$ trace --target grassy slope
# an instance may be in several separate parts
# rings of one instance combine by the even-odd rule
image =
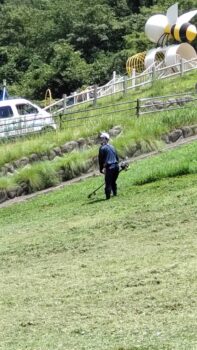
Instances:
[[[140,148],[143,153],[160,148],[162,144],[160,139],[162,134],[166,134],[173,129],[185,125],[189,125],[196,124],[197,120],[196,110],[193,104],[193,108],[184,110],[184,109],[144,116],[137,118],[129,111],[125,113],[113,114],[113,108],[112,106],[109,118],[100,118],[96,121],[91,119],[86,121],[86,125],[84,126],[72,129],[68,123],[69,128],[57,133],[33,137],[29,139],[19,140],[15,143],[4,144],[0,145],[0,167],[4,164],[35,152],[40,152],[49,150],[58,145],[62,145],[66,141],[97,134],[102,130],[108,130],[114,125],[120,124],[123,128],[123,132],[113,142],[121,157],[130,156],[136,148],[136,143]],[[62,168],[70,167],[73,174],[76,172],[74,168],[76,168],[75,164],[81,162],[80,168],[87,168],[86,161],[97,155],[97,149],[88,150],[77,152],[76,155],[71,154],[65,155],[61,159],[50,163],[44,162],[40,162],[40,164],[33,164],[30,169],[19,169],[16,175],[9,177],[0,176],[0,189],[11,189],[16,187],[25,181],[28,185],[30,192],[46,188],[58,182],[55,172]],[[167,94],[174,89],[177,83],[180,87],[179,92],[183,91],[194,91],[195,74],[190,74],[182,78],[173,79],[169,81],[159,81],[154,84],[152,88],[138,90],[127,96],[127,101],[129,101],[128,97],[136,98],[140,90],[142,96],[148,96],[162,94]],[[109,104],[109,98],[99,101],[99,105]],[[122,101],[126,99],[122,96],[112,96],[113,101],[120,99]],[[77,174],[81,173],[81,169],[77,169]],[[75,161],[71,160],[74,156]]]
[[[101,184],[102,178],[96,178],[67,187],[60,191],[39,197],[26,203],[20,204],[1,210],[0,221],[0,267],[1,271],[0,290],[1,309],[0,332],[0,349],[5,350],[17,350],[21,349],[36,350],[45,350],[64,349],[68,350],[97,349],[107,350],[162,349],[197,349],[197,340],[195,324],[196,318],[196,226],[197,194],[196,175],[190,175],[139,186],[132,185],[133,175],[137,170],[137,164],[129,172],[120,175],[119,180],[120,195],[108,201],[103,201],[102,190],[93,201],[87,200],[87,194]],[[143,161],[140,166],[143,173]]]
[[[134,115],[134,111],[123,113],[113,114],[114,108],[112,107],[107,112],[112,114],[106,118],[98,118],[96,121],[95,118],[83,122],[83,126],[71,128],[71,122],[66,125],[66,129],[60,132],[54,133],[50,133],[46,135],[30,137],[29,139],[17,140],[17,142],[11,142],[0,144],[0,167],[9,162],[29,155],[34,152],[39,153],[50,150],[56,146],[61,145],[70,140],[78,139],[81,137],[87,137],[97,133],[102,130],[109,130],[113,125],[122,124],[124,131],[124,138],[129,139],[137,140],[146,138],[154,140],[160,137],[162,133],[167,132],[177,126],[186,125],[197,122],[197,118],[194,107],[188,114],[188,110],[176,111],[169,113],[161,113],[157,115],[150,115],[138,120]],[[151,87],[139,88],[134,91],[131,91],[125,96],[118,94],[111,97],[104,98],[98,101],[98,106],[104,106],[118,102],[129,101],[134,101],[140,97],[146,97],[163,95],[167,95],[184,92],[194,92],[195,82],[196,84],[197,71],[194,71],[180,78],[158,81]],[[167,115],[166,121],[164,121],[164,115]],[[83,106],[79,109],[87,107]],[[179,89],[177,92],[177,85]],[[131,106],[134,107],[136,103]],[[80,113],[77,117],[81,115]]]

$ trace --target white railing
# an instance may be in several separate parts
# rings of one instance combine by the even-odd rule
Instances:
[[[192,70],[197,69],[197,58],[191,60],[187,60],[181,59],[177,57],[178,63],[171,66],[166,67],[164,61],[158,63],[158,65],[150,67],[142,73],[136,73],[134,69],[131,77],[125,76],[117,76],[115,72],[113,72],[113,77],[111,81],[101,87],[93,86],[88,87],[87,89],[79,93],[75,92],[69,96],[64,95],[63,98],[43,108],[48,111],[53,115],[57,115],[62,113],[66,113],[66,110],[80,104],[90,102],[96,104],[96,100],[104,97],[123,92],[124,93],[129,90],[152,83],[155,80],[160,79],[164,79],[175,76],[180,75],[182,76],[183,74]]]

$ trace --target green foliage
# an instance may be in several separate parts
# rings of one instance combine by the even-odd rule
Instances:
[[[117,69],[117,63],[115,63],[115,55],[109,54],[111,53],[106,54],[106,53],[102,51],[101,50],[95,58],[94,61],[91,66],[92,68],[90,72],[90,81],[92,81],[97,84],[100,85],[103,83],[107,83],[111,78],[112,72],[115,66]]]
[[[64,170],[64,174],[65,174],[63,178],[64,180],[68,180],[78,176],[82,174],[82,173],[86,173],[89,168],[91,164],[91,158],[93,153],[92,149],[91,151],[85,152],[72,152],[72,154],[63,157],[56,161],[54,165],[56,171],[60,170],[60,169]],[[93,154],[96,155],[96,149]]]
[[[70,40],[76,49],[80,50],[85,58],[87,62],[92,63],[95,56],[97,56],[99,52],[116,52],[122,48],[123,48],[122,36],[124,35],[125,31],[125,24],[117,21],[112,10],[108,6],[99,4],[95,4],[88,8],[84,9],[84,12],[81,13],[81,17],[80,21],[76,22],[73,32],[70,36]]]
[[[63,93],[69,94],[85,85],[103,84],[110,79],[114,70],[124,75],[126,61],[129,56],[148,49],[153,46],[144,35],[144,25],[149,16],[155,13],[165,13],[167,9],[174,1],[168,0],[156,2],[151,0],[137,1],[119,0],[97,0],[97,2],[90,0],[86,1],[78,0],[28,0],[16,1],[7,0],[0,3],[1,8],[0,15],[0,81],[6,78],[10,94],[17,95],[22,95],[32,99],[43,99],[47,88],[51,88],[54,98],[61,97]],[[180,14],[195,7],[195,0],[191,0],[188,2],[180,1]],[[194,24],[197,19],[193,19]]]
[[[50,59],[50,64],[54,73],[52,78],[48,81],[48,85],[56,96],[62,97],[63,93],[76,90],[78,87],[89,83],[89,71],[90,69],[84,59],[81,58],[79,52],[74,50],[66,41],[62,39],[54,44],[55,45],[51,48]]]
[[[20,185],[24,183],[27,184],[28,188],[28,192],[31,193],[37,191],[56,185],[58,182],[58,178],[57,174],[54,169],[52,164],[49,162],[44,162],[42,163],[34,164],[33,166],[29,165],[22,169],[18,171],[18,172],[14,177],[15,181]]]
[[[44,63],[39,59],[37,60],[32,60],[31,64],[30,64],[29,68],[23,76],[23,78],[21,84],[19,85],[12,86],[10,89],[10,93],[15,94],[21,95],[31,99],[33,95],[36,100],[42,100],[44,97],[44,91],[45,91],[51,86],[51,82],[55,74],[52,66]]]
[[[43,185],[42,179],[40,175],[40,173],[34,171],[35,168],[30,167],[32,166],[28,166],[24,168],[19,172],[17,174],[15,177],[16,178],[16,182],[20,185],[25,184],[23,183],[27,184],[29,193],[33,192],[38,191],[44,188]]]
[[[41,163],[35,164],[34,171],[40,175],[42,180],[43,186],[43,188],[46,188],[51,187],[57,185],[59,181],[58,178],[57,174],[53,166],[54,165],[50,163],[52,162],[44,162],[43,164]]]
[[[1,189],[5,190],[15,188],[17,187],[17,183],[14,181],[12,177],[8,177],[8,176],[6,177],[0,177],[0,191]]]
[[[126,57],[134,55],[139,52],[143,52],[151,45],[143,32],[137,32],[139,33],[134,33],[126,35],[124,38],[126,47],[129,53],[130,54]]]

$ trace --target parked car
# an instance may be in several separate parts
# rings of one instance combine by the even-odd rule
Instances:
[[[0,101],[0,138],[4,138],[11,137],[20,136],[25,134],[34,133],[47,130],[56,130],[56,124],[51,114],[42,109],[38,106],[25,99],[21,98],[17,98],[15,99],[9,99]]]

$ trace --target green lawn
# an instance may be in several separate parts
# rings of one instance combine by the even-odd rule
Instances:
[[[76,350],[159,350],[163,349],[192,350],[197,349],[196,304],[197,285],[196,281],[197,269],[196,259],[197,195],[197,180],[195,174],[167,179],[135,187],[132,181],[132,168],[126,173],[121,173],[118,180],[119,188],[119,196],[105,202],[102,190],[91,200],[87,200],[87,195],[102,183],[102,177],[87,180],[46,195],[42,195],[23,203],[0,209],[0,268],[1,272],[0,289],[0,350]]]

